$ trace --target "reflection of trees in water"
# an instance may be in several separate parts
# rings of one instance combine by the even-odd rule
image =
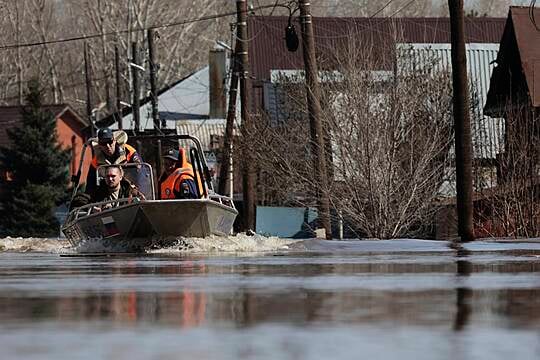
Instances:
[[[56,293],[52,296],[26,298],[18,294],[0,294],[0,305],[4,310],[0,320],[23,320],[38,321],[46,319],[73,320],[105,320],[115,324],[134,325],[138,322],[154,322],[179,327],[197,327],[211,321],[247,326],[263,323],[284,323],[302,326],[308,324],[327,322],[375,326],[379,324],[451,326],[457,331],[465,329],[472,322],[483,322],[492,325],[523,327],[538,327],[540,323],[540,289],[497,289],[469,288],[470,277],[484,273],[509,275],[517,273],[534,276],[540,271],[540,263],[518,259],[514,261],[472,262],[470,254],[456,250],[455,262],[422,262],[421,258],[415,263],[366,261],[359,263],[293,264],[285,262],[281,265],[258,264],[218,265],[207,266],[204,261],[185,259],[158,259],[155,266],[141,266],[140,262],[111,262],[90,273],[90,279],[103,279],[94,289],[75,293]],[[143,278],[180,284],[169,288],[159,287],[157,291],[144,291]],[[203,277],[209,277],[212,285],[226,276],[226,283],[234,287],[217,290],[197,283]],[[62,272],[68,281],[85,281],[83,277],[75,279],[89,269],[77,268],[71,273]],[[424,274],[443,282],[449,281],[449,287],[423,285]],[[355,277],[360,282],[351,289],[339,283],[348,277]],[[401,287],[401,280],[416,282],[420,287]],[[387,284],[382,289],[370,285]],[[285,288],[276,287],[276,283],[285,284]],[[368,280],[366,287],[361,284],[363,280]],[[133,290],[127,288],[133,280]],[[287,278],[296,279],[288,283]]]

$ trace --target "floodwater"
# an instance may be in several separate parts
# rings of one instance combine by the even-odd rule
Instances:
[[[447,242],[414,240],[289,241],[284,239],[240,236],[235,238],[181,241],[178,246],[141,255],[109,255],[81,256],[62,241],[38,239],[0,239],[0,359],[7,359],[401,359],[491,359],[540,359],[540,241],[488,241],[465,244],[462,248],[452,248]]]

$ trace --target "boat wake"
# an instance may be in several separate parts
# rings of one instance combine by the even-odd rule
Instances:
[[[190,238],[156,239],[156,243],[165,240],[173,245],[161,248],[159,247],[145,252],[152,254],[163,254],[186,253],[193,254],[197,253],[206,254],[241,253],[255,253],[288,250],[291,244],[298,240],[275,237],[268,237],[256,234],[251,236],[241,233],[234,236],[221,237],[217,236],[211,236],[204,238]],[[0,239],[0,252],[40,252],[64,254],[115,253],[121,253],[126,251],[122,246],[99,238],[90,239],[83,242],[78,247],[72,247],[67,240],[54,238],[14,238],[9,237]]]
[[[29,238],[15,237],[17,238],[8,237],[6,238],[0,238],[0,252],[36,252],[59,253],[63,252],[70,248],[70,245],[68,241],[64,239],[52,238]]]
[[[287,239],[276,237],[268,237],[256,234],[254,235],[248,235],[241,233],[234,236],[211,236],[204,238],[178,238],[174,245],[149,251],[151,253],[173,253],[177,252],[194,253],[203,253],[207,254],[214,253],[241,253],[264,252],[288,250],[291,244],[298,240]]]

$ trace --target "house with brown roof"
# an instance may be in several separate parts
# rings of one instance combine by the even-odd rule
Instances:
[[[540,177],[540,149],[538,145],[540,138],[540,28],[534,19],[540,19],[540,9],[525,7],[511,7],[507,18],[503,35],[500,44],[500,50],[496,60],[496,65],[492,75],[483,113],[493,117],[501,117],[505,119],[506,134],[505,139],[505,150],[499,160],[501,166],[499,172],[504,182],[514,176],[523,176],[522,165],[531,160],[535,163],[524,174]],[[509,159],[519,158],[525,151],[528,160],[523,159],[520,164],[509,164]],[[528,148],[524,149],[522,145],[529,143]]]
[[[76,111],[66,104],[58,104],[54,105],[45,105],[43,108],[52,112],[56,120],[56,126],[58,141],[64,149],[71,149],[70,174],[73,175],[77,173],[82,147],[85,140],[83,129],[89,126],[87,121],[80,116]],[[6,130],[15,128],[21,125],[22,121],[22,114],[21,110],[22,106],[19,105],[15,106],[0,106],[0,146],[6,147],[10,147],[10,141]],[[85,177],[91,160],[91,156],[86,156],[87,159],[83,165],[83,177]],[[2,180],[6,180],[7,174],[0,174]]]
[[[375,56],[383,60],[380,64],[381,68],[376,70],[393,70],[396,54],[396,47],[397,43],[416,44],[450,44],[450,23],[449,18],[359,18],[314,17],[313,22],[316,52],[317,57],[323,62],[333,53],[353,38],[363,45],[368,46]],[[289,21],[287,17],[251,16],[248,21],[249,39],[250,72],[253,77],[252,108],[255,113],[265,109],[265,84],[272,82],[272,73],[277,70],[303,70],[303,60],[301,47],[295,52],[287,51],[284,34]],[[465,42],[470,44],[475,43],[483,43],[498,44],[502,34],[505,22],[505,18],[473,17],[466,17],[465,22]],[[292,22],[298,30],[300,26],[297,18]]]
[[[332,70],[332,57],[352,39],[363,47],[368,48],[372,56],[378,58],[377,67],[371,70],[380,74],[391,76],[394,69],[398,64],[398,56],[400,49],[412,49],[418,59],[425,58],[428,52],[435,55],[439,62],[437,69],[450,72],[450,18],[317,18],[313,19],[316,53],[322,71]],[[288,17],[262,17],[252,16],[248,21],[250,69],[252,76],[251,109],[254,114],[265,114],[270,117],[281,116],[279,108],[279,85],[276,79],[282,74],[300,74],[304,67],[301,47],[295,52],[288,52],[284,38],[285,30],[289,22]],[[474,17],[466,17],[464,25],[468,62],[469,78],[479,97],[479,102],[484,103],[491,73],[506,20],[502,18]],[[480,120],[473,124],[473,147],[476,161],[490,167],[489,175],[497,155],[501,150],[501,144],[504,137],[504,128],[501,120],[487,118],[480,111],[470,118]],[[455,195],[455,178],[450,174],[441,191],[441,195],[450,198]],[[300,30],[298,19],[294,19],[293,24]],[[449,232],[443,237],[452,237]]]
[[[407,59],[420,63],[437,59],[436,71],[451,72],[450,45],[450,25],[449,18],[314,18],[313,22],[315,37],[316,51],[320,64],[319,68],[324,71],[332,70],[332,57],[349,44],[352,39],[371,56],[378,60],[373,63],[378,67],[371,70],[391,79],[395,67],[401,67],[399,55],[407,51]],[[292,52],[287,51],[283,34],[288,22],[288,17],[254,17],[249,18],[251,71],[253,75],[252,88],[252,112],[256,114],[266,114],[273,118],[284,117],[280,107],[279,77],[285,74],[300,74],[303,69],[302,49]],[[497,56],[499,43],[505,24],[505,18],[467,17],[465,21],[465,37],[468,62],[469,83],[479,103],[483,103],[486,98],[489,80]],[[475,120],[473,124],[473,145],[475,158],[491,166],[501,149],[504,135],[504,125],[500,119],[489,118],[482,114],[481,107],[477,107],[476,112],[471,118]],[[452,195],[452,191],[444,191],[448,195]],[[273,122],[283,122],[282,118]],[[448,190],[453,187],[449,183]]]

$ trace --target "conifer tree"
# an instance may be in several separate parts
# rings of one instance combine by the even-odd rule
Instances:
[[[61,148],[57,140],[56,121],[52,112],[42,109],[42,95],[38,81],[34,80],[29,83],[25,106],[22,107],[22,122],[20,127],[7,131],[11,146],[0,148],[0,164],[10,175],[11,181],[7,181],[1,185],[4,189],[2,199],[0,203],[0,236],[15,236],[32,237],[53,236],[58,234],[59,224],[54,215],[54,209],[66,199],[68,181],[69,151]]]

